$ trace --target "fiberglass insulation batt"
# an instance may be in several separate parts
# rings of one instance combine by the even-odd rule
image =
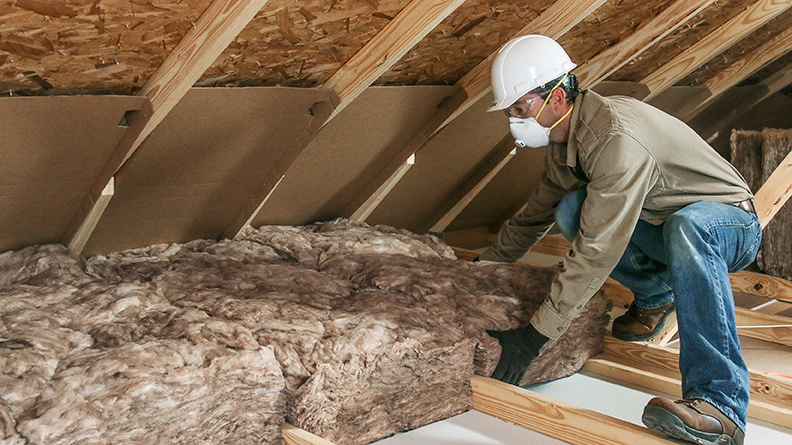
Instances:
[[[484,331],[515,328],[527,322],[546,296],[555,271],[518,264],[472,263],[456,260],[451,250],[433,237],[342,220],[302,227],[272,226],[246,230],[236,241],[198,241],[136,249],[81,261],[57,246],[42,246],[2,255],[0,267],[0,313],[3,321],[0,360],[13,361],[18,369],[5,371],[0,413],[7,440],[23,436],[40,445],[104,437],[104,443],[161,443],[162,438],[189,435],[193,443],[273,443],[281,439],[272,429],[285,411],[287,421],[338,444],[363,444],[467,411],[473,402],[469,381],[473,374],[489,375],[496,366],[501,346]],[[591,356],[600,352],[607,319],[608,301],[598,293],[560,339],[549,342],[523,378],[523,385],[571,375]],[[19,263],[61,262],[59,267],[36,266],[23,280],[15,276]],[[45,250],[60,260],[46,259]]]

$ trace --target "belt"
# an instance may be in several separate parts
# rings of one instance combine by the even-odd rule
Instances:
[[[736,204],[736,206],[747,212],[756,214],[756,211],[753,204],[751,199],[747,199],[749,200],[746,200]]]

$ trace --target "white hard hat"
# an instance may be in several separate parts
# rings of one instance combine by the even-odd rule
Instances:
[[[542,85],[567,73],[576,67],[565,51],[554,39],[541,35],[527,35],[510,40],[500,49],[493,62],[491,73],[491,79],[494,101],[488,111],[495,111],[507,108],[527,93]]]

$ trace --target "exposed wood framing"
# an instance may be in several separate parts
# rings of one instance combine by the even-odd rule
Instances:
[[[533,34],[541,34],[557,39],[603,4],[606,0],[558,0],[541,15],[532,21],[512,37]],[[490,73],[493,60],[497,54],[497,50],[489,56],[455,84],[466,91],[468,98],[452,115],[432,132],[439,131],[491,91]]]
[[[282,430],[283,440],[286,445],[334,445],[334,443],[313,434],[307,431],[297,427],[289,423],[284,423]]]
[[[765,227],[792,195],[792,152],[785,157],[785,158],[773,172],[755,195],[755,203],[757,214],[763,228]]]
[[[102,190],[109,180],[178,103],[192,86],[258,12],[269,0],[215,0],[206,10],[169,55],[140,91],[140,94],[149,98],[153,112],[142,129],[131,138],[124,138],[91,190]],[[92,231],[80,234],[81,239],[73,239],[86,217],[90,216],[98,221],[103,209],[93,208],[86,214],[78,214],[70,225],[73,232],[65,234],[69,245],[85,245]],[[88,196],[90,201],[99,202],[99,195]]]
[[[736,108],[730,111],[709,127],[701,132],[702,137],[711,142],[721,130],[728,127],[758,104],[792,84],[792,65],[788,65],[762,81],[758,85],[764,88],[764,94],[750,97],[747,102]]]
[[[522,388],[485,377],[474,376],[471,382],[473,390],[473,405],[474,409],[572,444],[578,445],[661,444],[665,445],[672,443],[646,428],[613,418],[597,412],[577,407]]]
[[[580,83],[581,87],[590,88],[603,80],[680,26],[714,2],[715,0],[679,0],[665,9],[653,19],[635,31],[626,39],[611,47],[584,63],[574,71]]]
[[[735,310],[739,334],[744,336],[792,347],[792,319],[787,317],[753,311],[748,309],[737,307]]]
[[[682,53],[645,78],[640,82],[648,86],[650,93],[644,100],[648,100],[654,97],[718,54],[757,29],[792,6],[792,0],[760,0],[755,3]]]
[[[711,94],[708,98],[689,103],[675,114],[684,121],[689,121],[713,102],[723,93],[764,66],[782,56],[792,48],[792,29],[788,29],[772,39],[746,56],[740,59],[703,84],[708,88]]]
[[[413,154],[371,195],[367,201],[350,216],[350,220],[364,222],[401,179],[409,170],[415,162],[415,155]]]
[[[787,280],[764,274],[746,271],[742,271],[730,274],[731,287],[736,291],[747,293],[768,298],[772,298],[792,303],[792,283]]]
[[[332,102],[317,102],[310,109],[310,113],[313,117],[311,122],[294,141],[291,145],[274,164],[271,170],[264,175],[264,179],[253,194],[243,206],[223,233],[221,238],[234,239],[246,227],[252,222],[284,177],[287,171],[303,150],[321,129],[325,122],[330,118],[337,103],[337,99]]]
[[[344,65],[323,84],[324,88],[334,89],[342,100],[331,117],[334,117],[378,78],[387,71],[444,19],[461,5],[465,0],[424,0],[411,2]]]
[[[516,150],[512,136],[507,134],[497,145],[495,151],[480,168],[467,179],[427,220],[424,225],[432,225],[427,230],[433,232],[443,232],[445,229],[484,188],[516,154]]]
[[[666,393],[675,396],[681,396],[681,379],[678,368],[678,351],[669,348],[633,342],[624,342],[611,337],[606,337],[604,354],[588,360],[583,369],[592,372],[646,388]],[[751,399],[748,412],[750,417],[782,426],[787,426],[792,423],[792,380],[749,369],[751,381]]]
[[[91,211],[80,226],[68,246],[71,251],[77,253],[82,252],[91,234],[95,228],[111,199],[114,194],[115,182],[112,176],[110,180],[105,186],[96,202],[91,207]]]

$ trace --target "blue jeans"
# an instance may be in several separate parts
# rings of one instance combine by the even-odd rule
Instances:
[[[635,305],[649,310],[675,302],[679,329],[680,347],[679,365],[682,377],[682,390],[684,398],[697,398],[707,400],[730,418],[744,431],[749,398],[750,378],[741,353],[735,322],[733,294],[728,274],[748,266],[755,259],[761,239],[761,227],[756,215],[731,205],[707,201],[700,201],[681,208],[658,227],[639,219],[627,248],[610,276],[635,293]],[[586,196],[586,189],[579,189],[565,196],[558,206],[556,213],[557,225],[566,238],[573,240],[579,230],[581,209]]]

